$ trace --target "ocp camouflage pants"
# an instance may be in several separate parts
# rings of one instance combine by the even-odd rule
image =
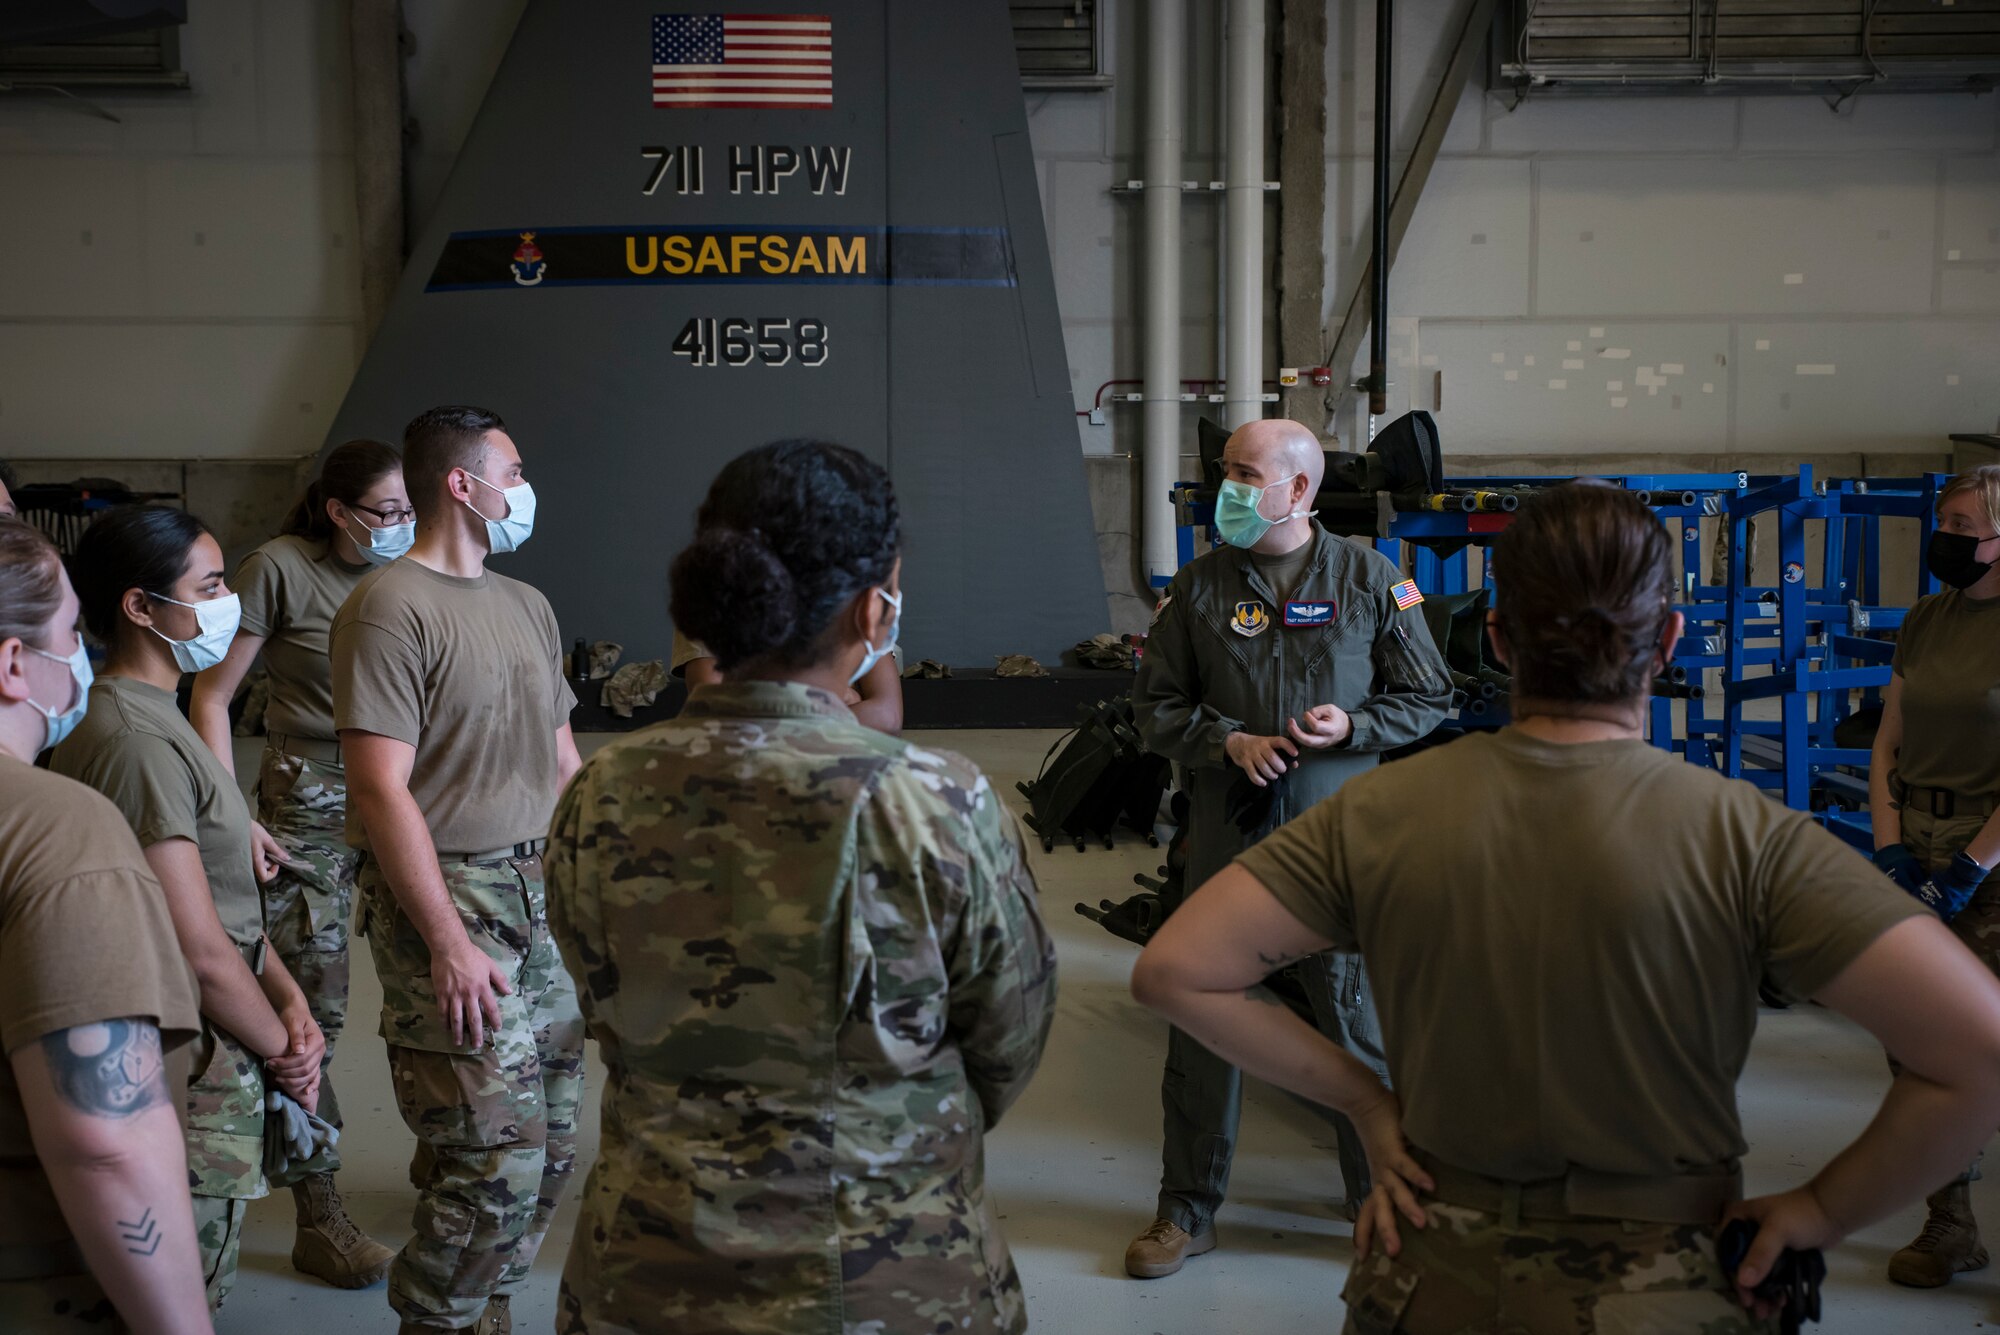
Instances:
[[[238,1269],[243,1228],[248,1202],[242,1199],[195,1195],[191,1198],[197,1238],[210,1311],[217,1311],[233,1288]]]
[[[85,1272],[26,1280],[0,1281],[0,1330],[10,1335],[128,1335],[129,1329],[94,1277]]]
[[[1756,1319],[1736,1302],[1714,1253],[1714,1227],[1592,1220],[1524,1221],[1508,1229],[1497,1214],[1425,1199],[1430,1225],[1420,1230],[1401,1220],[1402,1254],[1392,1259],[1379,1248],[1352,1268],[1342,1295],[1348,1307],[1345,1335],[1654,1335],[1665,1331],[1705,1335],[1771,1335],[1777,1323]]]
[[[317,1113],[337,1128],[344,1125],[329,1069],[338,1039],[344,1030],[349,990],[349,931],[360,854],[346,845],[344,830],[346,799],[344,770],[339,764],[303,758],[269,747],[264,752],[256,789],[258,818],[295,864],[262,887],[267,935],[272,946],[301,989],[327,1043]],[[337,1148],[327,1151],[327,1172],[338,1172],[340,1160]]]
[[[1902,810],[1902,841],[1929,872],[1940,871],[1967,847],[1985,823],[1984,816],[1959,816],[1943,820],[1913,806]],[[2000,872],[1982,882],[1965,908],[1946,925],[1993,973],[2000,976]],[[1976,1154],[1973,1162],[1957,1181],[1966,1182],[1976,1179],[1981,1156]],[[1893,1072],[1901,1069],[1892,1057],[1889,1063]]]
[[[400,1113],[426,1148],[412,1238],[395,1261],[389,1280],[390,1304],[406,1323],[438,1329],[469,1328],[493,1293],[512,1294],[522,1289],[574,1168],[576,1120],[581,1099],[583,1027],[575,991],[549,934],[541,859],[530,858],[488,863],[445,862],[444,878],[470,939],[507,972],[514,993],[498,997],[502,1018],[480,1047],[453,1040],[435,1002],[428,947],[393,898],[377,861],[365,861],[360,880],[367,936],[384,989],[383,1027]]]

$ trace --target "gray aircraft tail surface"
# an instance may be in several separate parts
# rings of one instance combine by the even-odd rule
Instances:
[[[664,0],[532,0],[326,443],[367,435],[396,442],[406,421],[436,403],[475,403],[503,414],[540,498],[534,538],[494,568],[539,586],[553,602],[564,636],[621,641],[631,659],[667,653],[666,569],[692,532],[694,508],[726,459],[771,439],[806,435],[850,445],[891,469],[905,520],[906,654],[979,667],[1008,652],[1049,660],[1107,625],[1106,602],[1074,425],[1068,370],[1006,7],[997,1],[822,0],[811,14],[771,14],[769,0],[685,12]]]

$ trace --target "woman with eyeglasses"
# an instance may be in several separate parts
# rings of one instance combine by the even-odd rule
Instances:
[[[413,542],[415,523],[396,449],[375,440],[353,440],[334,448],[277,537],[245,557],[233,582],[242,604],[241,627],[223,660],[196,677],[190,719],[217,761],[234,774],[230,704],[260,654],[267,674],[266,742],[255,790],[257,822],[252,828],[269,938],[277,955],[296,979],[326,1040],[327,1062],[344,1027],[349,985],[349,930],[360,855],[345,844],[346,780],[332,714],[329,632],[336,612],[370,569],[398,559]],[[328,1169],[294,1184],[297,1230],[291,1261],[295,1269],[341,1288],[366,1287],[385,1276],[395,1253],[366,1236],[350,1219],[334,1184],[338,1149],[328,1152]],[[322,1069],[319,1114],[337,1127],[342,1124],[337,1098]]]

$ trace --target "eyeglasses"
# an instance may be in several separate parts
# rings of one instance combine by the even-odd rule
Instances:
[[[413,521],[416,517],[413,509],[403,508],[379,509],[358,504],[350,504],[350,509],[375,517],[382,525],[391,526]]]

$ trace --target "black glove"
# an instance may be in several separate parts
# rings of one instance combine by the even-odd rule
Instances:
[[[1906,893],[1914,894],[1927,879],[1922,865],[1906,845],[1898,842],[1877,850],[1873,855],[1873,864]]]
[[[1260,787],[1239,769],[1225,798],[1225,815],[1245,837],[1255,836],[1268,821],[1280,791],[1286,781],[1283,776]]]
[[[1820,1288],[1827,1271],[1821,1250],[1794,1251],[1788,1248],[1781,1253],[1764,1279],[1751,1290],[1759,1300],[1780,1304],[1779,1321],[1782,1335],[1797,1335],[1803,1322],[1821,1319]],[[1731,1284],[1759,1229],[1755,1222],[1741,1218],[1729,1221],[1716,1243],[1718,1261]]]
[[[1946,923],[1963,911],[1989,872],[1964,852],[1959,852],[1945,869],[1935,873],[1925,882],[1912,891],[1915,897],[1936,912]]]

